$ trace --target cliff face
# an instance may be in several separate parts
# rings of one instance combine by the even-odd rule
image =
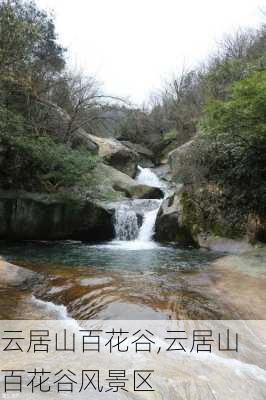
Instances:
[[[181,244],[195,244],[199,246],[226,249],[231,247],[236,248],[243,247],[243,243],[247,243],[266,242],[266,217],[265,213],[251,212],[248,204],[241,202],[241,198],[236,202],[233,193],[222,188],[216,184],[208,182],[206,179],[193,184],[189,183],[185,183],[177,185],[174,195],[164,201],[158,214],[155,229],[155,239],[162,241],[169,241]],[[168,154],[168,159],[173,182],[181,182],[184,169],[184,158],[190,158],[192,153],[198,151],[195,140],[191,141],[175,149]],[[193,171],[194,176],[197,176],[197,171]]]
[[[112,239],[114,235],[112,213],[103,203],[126,198],[163,198],[163,193],[159,188],[138,184],[134,179],[110,166],[99,163],[88,175],[88,184],[84,186],[79,186],[57,193],[40,193],[20,191],[0,191],[0,239],[23,240],[51,240],[70,239],[94,241],[102,241]]]
[[[113,238],[114,235],[112,221],[112,214],[100,205],[91,201],[83,201],[64,197],[57,195],[45,195],[43,194],[0,192],[0,239],[23,240],[49,240],[72,239],[93,241],[96,240],[107,240]]]
[[[170,197],[165,199],[158,213],[155,226],[155,238],[160,241],[165,242],[174,242],[183,245],[191,245],[210,248],[219,251],[241,252],[250,250],[253,244],[260,242],[266,243],[266,224],[265,219],[256,215],[249,214],[244,216],[236,209],[218,209],[215,204],[211,207],[203,209],[202,207],[204,203],[198,202],[197,193],[186,191],[186,186],[181,189],[179,189]]]

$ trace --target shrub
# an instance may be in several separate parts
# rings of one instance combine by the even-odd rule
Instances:
[[[15,189],[38,190],[52,191],[62,187],[69,187],[78,183],[83,184],[86,175],[96,164],[97,158],[84,149],[72,149],[67,145],[61,143],[57,143],[51,138],[47,136],[29,136],[21,135],[8,137],[3,135],[0,138],[0,143],[4,149],[4,157],[0,173],[1,181],[1,186],[6,189]]]
[[[201,125],[202,129],[207,134],[216,136],[222,134],[240,138],[249,143],[255,138],[264,137],[266,140],[266,70],[257,72],[233,85],[228,99],[224,101],[212,100],[207,106],[205,110],[205,116]]]

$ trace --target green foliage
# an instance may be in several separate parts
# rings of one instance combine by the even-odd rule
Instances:
[[[53,191],[60,188],[64,188],[78,184],[85,183],[86,174],[96,165],[97,157],[90,155],[85,149],[72,149],[68,146],[61,143],[57,143],[47,136],[27,136],[20,135],[11,137],[0,136],[0,145],[4,148],[2,164],[0,175],[2,187],[6,189],[17,189],[36,190]]]
[[[0,2],[0,25],[1,29],[0,56],[0,71],[2,76],[15,82],[21,86],[26,86],[36,91],[40,83],[48,82],[53,79],[54,75],[62,70],[65,64],[64,57],[64,50],[56,41],[55,29],[53,19],[44,12],[38,9],[33,1],[25,2],[19,0],[5,0]],[[42,79],[45,75],[46,80]]]
[[[219,100],[212,100],[205,109],[205,116],[203,120],[202,127],[205,132],[212,135],[227,134],[231,136],[239,137],[249,141],[254,137],[262,137],[266,138],[266,70],[252,74],[247,78],[240,81],[234,84],[227,100],[223,101]]]
[[[177,130],[173,128],[174,129],[172,129],[164,134],[164,139],[167,140],[175,140],[177,137]]]
[[[98,160],[85,149],[73,149],[64,143],[57,125],[64,125],[60,117],[60,111],[57,115],[52,113],[56,107],[47,107],[53,87],[62,82],[68,94],[69,86],[62,73],[65,65],[64,55],[65,49],[57,43],[53,18],[38,8],[34,2],[18,0],[2,0],[0,4],[0,166],[0,187],[4,189],[20,189],[49,192],[79,184],[85,183],[86,176]]]
[[[55,27],[52,18],[36,7],[35,3],[30,1],[26,2],[19,0],[5,0],[0,2],[0,104],[1,114],[5,113],[6,134],[13,134],[13,127],[16,132],[15,122],[12,129],[12,118],[7,117],[14,115],[15,119],[19,118],[21,122],[24,121],[23,131],[38,133],[42,130],[39,119],[40,99],[48,98],[51,88],[59,77],[65,65],[64,54],[64,50],[56,41]],[[49,119],[49,115],[45,115],[46,120]],[[4,129],[3,123],[0,128]]]
[[[205,228],[232,236],[245,232],[248,216],[255,215],[265,219],[266,213],[266,71],[264,70],[252,74],[248,77],[233,84],[225,100],[212,99],[206,108],[201,127],[202,134],[196,140],[192,151],[184,157],[182,173],[184,181],[191,192],[190,196],[196,206],[198,219]]]

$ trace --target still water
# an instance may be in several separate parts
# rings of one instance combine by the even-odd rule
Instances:
[[[114,213],[114,225],[117,238],[111,242],[94,244],[74,241],[52,242],[28,242],[12,243],[0,242],[0,254],[12,262],[30,269],[38,273],[38,283],[24,288],[7,288],[0,284],[0,318],[12,319],[71,318],[84,320],[89,319],[130,319],[134,320],[179,319],[261,319],[265,316],[265,305],[266,281],[262,275],[255,276],[248,271],[234,268],[234,262],[226,268],[218,267],[214,261],[223,255],[202,249],[184,248],[156,243],[153,239],[156,216],[163,200],[128,200],[111,205]],[[139,167],[139,173],[136,179],[139,183],[160,187],[164,192],[166,197],[170,193],[166,183],[161,181],[151,169]]]
[[[68,315],[76,319],[171,319],[208,319],[231,318],[233,313],[216,295],[213,288],[217,273],[211,266],[212,261],[217,258],[217,254],[204,250],[189,248],[185,249],[172,246],[164,246],[151,241],[141,246],[137,240],[128,242],[115,241],[103,244],[96,245],[78,242],[39,242],[7,243],[0,245],[0,251],[8,260],[31,269],[42,274],[41,284],[34,289],[34,297],[53,304],[65,305]]]

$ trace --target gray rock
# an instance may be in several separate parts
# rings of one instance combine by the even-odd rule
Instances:
[[[136,181],[127,175],[110,166],[108,166],[102,163],[99,163],[94,170],[91,176],[90,182],[91,188],[90,196],[94,196],[102,200],[110,200],[110,201],[122,199],[124,198],[151,199],[163,198],[163,193],[161,189],[145,185],[138,184]]]
[[[34,272],[24,268],[11,264],[0,258],[0,286],[3,287],[11,287],[9,286],[16,287],[20,286],[19,287],[27,285],[31,283],[37,279],[39,275]]]
[[[155,157],[154,153],[143,145],[137,143],[133,143],[129,141],[121,141],[121,143],[133,151],[137,154],[137,159],[138,165],[143,166],[141,167],[149,168],[154,167],[154,161]]]
[[[96,240],[107,240],[113,238],[114,234],[112,220],[112,214],[102,206],[96,202],[77,199],[61,195],[49,195],[20,192],[0,192],[0,239],[23,240],[55,240],[66,239],[87,240],[91,241]]]
[[[126,146],[117,140],[112,138],[106,138],[98,137],[93,135],[87,134],[88,138],[97,145],[98,149],[98,155],[103,158],[104,161],[115,168],[133,178],[136,174],[138,161],[138,153]]]
[[[178,177],[180,174],[180,170],[182,167],[182,158],[186,156],[191,150],[195,144],[195,140],[192,140],[175,149],[171,151],[168,155],[168,160],[170,165],[171,173],[173,177]]]
[[[162,242],[174,242],[183,245],[196,245],[195,241],[189,229],[183,224],[182,217],[182,210],[178,193],[176,193],[164,200],[161,206],[156,219],[155,228],[155,239]]]
[[[244,240],[239,240],[210,235],[205,234],[201,234],[197,236],[197,240],[201,248],[202,247],[207,248],[214,251],[219,252],[235,254],[239,254],[250,251],[254,248],[251,244]]]

